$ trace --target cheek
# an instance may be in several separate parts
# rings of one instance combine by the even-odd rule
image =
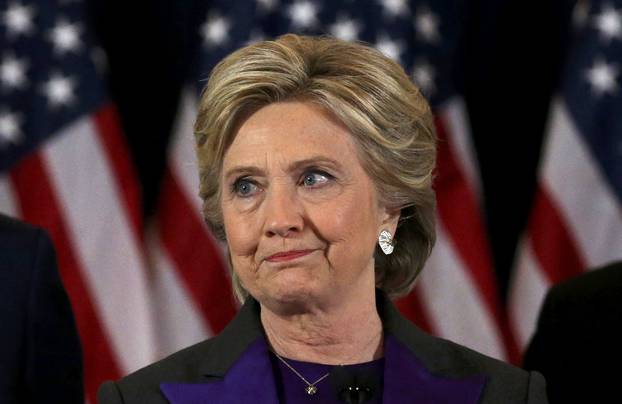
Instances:
[[[333,261],[356,261],[366,262],[373,254],[377,233],[377,225],[372,214],[374,207],[372,201],[354,197],[347,201],[340,201],[331,208],[325,207],[318,211],[315,222],[318,230],[330,245],[329,258]]]
[[[228,247],[233,260],[235,261],[236,257],[252,255],[256,250],[259,238],[255,233],[254,226],[250,225],[244,216],[233,212],[229,212],[225,207],[223,210],[223,219],[227,240]]]

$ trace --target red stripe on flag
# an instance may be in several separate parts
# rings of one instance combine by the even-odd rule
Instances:
[[[218,333],[228,324],[235,314],[236,310],[228,276],[217,246],[212,238],[208,234],[205,225],[198,218],[198,214],[190,203],[169,170],[167,169],[163,179],[160,203],[158,209],[158,219],[159,235],[187,289],[190,293],[213,332]]]
[[[118,188],[118,193],[122,199],[132,225],[132,230],[137,240],[142,243],[143,234],[142,229],[141,198],[136,174],[131,164],[131,158],[127,146],[124,141],[124,136],[121,130],[120,121],[115,107],[111,104],[106,104],[94,113],[94,121],[97,128],[96,132],[100,142],[106,152],[105,154],[111,166]]]
[[[439,218],[446,230],[458,255],[469,273],[495,320],[503,338],[509,361],[513,363],[518,363],[520,356],[518,348],[501,308],[500,300],[497,294],[497,284],[491,261],[491,256],[476,199],[455,159],[443,121],[437,117],[435,121],[438,135],[438,161],[435,185]]]
[[[98,319],[87,285],[82,275],[82,271],[73,250],[66,224],[58,201],[43,161],[38,154],[33,154],[16,165],[11,172],[11,179],[18,198],[24,220],[43,227],[49,232],[56,248],[60,274],[71,301],[83,349],[85,390],[89,401],[95,404],[97,387],[105,380],[118,379],[121,375],[103,328]]]
[[[417,292],[418,287],[415,286],[414,290],[408,295],[395,301],[395,303],[401,314],[421,328],[423,330],[430,334],[435,334],[435,330],[433,329]]]
[[[586,268],[585,261],[581,255],[576,244],[559,213],[560,211],[549,194],[540,184],[536,191],[532,213],[528,225],[528,235],[535,255],[544,272],[553,284],[583,272]]]
[[[499,310],[495,284],[492,272],[492,265],[490,261],[490,253],[480,219],[480,213],[474,196],[468,186],[463,174],[457,165],[447,138],[443,122],[437,118],[436,122],[438,137],[438,156],[437,173],[435,184],[437,199],[437,206],[440,218],[460,257],[469,270],[486,302],[489,308],[495,312]]]

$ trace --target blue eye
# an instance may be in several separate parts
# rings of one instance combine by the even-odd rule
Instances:
[[[303,175],[302,184],[307,187],[312,187],[316,186],[321,185],[329,181],[329,179],[333,177],[328,174],[323,172],[310,172]]]
[[[256,192],[258,188],[257,185],[245,178],[242,178],[235,181],[233,185],[233,192],[242,197],[246,197],[251,195]]]

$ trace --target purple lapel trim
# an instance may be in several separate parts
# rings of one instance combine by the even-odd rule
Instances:
[[[162,391],[171,404],[197,404],[220,403],[226,404],[241,403],[278,403],[276,388],[273,377],[273,371],[268,352],[268,347],[264,338],[260,337],[246,349],[240,357],[227,372],[223,380],[214,382],[193,384],[187,383],[164,383],[160,385]]]
[[[453,378],[433,375],[408,348],[391,335],[386,335],[384,346],[385,362],[383,397],[383,404],[390,404],[414,403],[421,404],[473,404],[477,403],[488,378],[483,375],[464,378]]]
[[[383,404],[404,404],[408,403],[427,404],[476,404],[479,399],[487,380],[484,375],[465,378],[451,378],[431,374],[419,359],[404,345],[391,335],[386,335],[384,349],[385,359]],[[220,403],[224,404],[243,403],[277,403],[278,401],[272,366],[268,354],[268,347],[264,338],[260,337],[246,349],[225,375],[223,380],[206,383],[164,383],[160,385],[162,391],[171,404],[201,404]]]

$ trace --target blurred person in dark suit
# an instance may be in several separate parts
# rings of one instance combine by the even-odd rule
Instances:
[[[42,403],[56,403],[71,404],[84,402],[82,375],[81,348],[70,304],[58,274],[53,246],[48,236],[43,230],[0,214],[0,404]]]
[[[620,371],[610,371],[619,367],[622,362],[622,332],[620,328],[622,321],[622,260],[555,285],[547,294],[538,322],[537,330],[525,354],[524,368],[541,372],[546,377],[548,396],[551,403],[560,403],[583,402],[592,403],[609,402],[622,396],[619,387]]]

